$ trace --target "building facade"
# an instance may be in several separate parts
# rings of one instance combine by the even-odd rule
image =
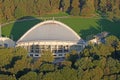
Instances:
[[[58,21],[53,20],[50,20],[46,21],[39,23],[26,32],[17,42],[17,46],[25,47],[24,48],[28,50],[28,55],[34,57],[39,57],[41,56],[43,51],[46,50],[48,50],[52,52],[55,57],[63,57],[69,52],[72,50],[75,50],[79,52],[85,47],[85,43],[83,39],[80,38],[78,34],[73,31],[70,27]]]

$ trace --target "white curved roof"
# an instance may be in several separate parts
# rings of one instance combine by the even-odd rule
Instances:
[[[77,42],[81,39],[78,34],[71,29],[71,28],[64,24],[60,22],[53,20],[47,20],[49,21],[45,21],[40,23],[36,25],[25,33],[18,41],[19,42],[34,41],[55,41],[53,40],[58,41],[76,41],[74,42],[78,41]]]

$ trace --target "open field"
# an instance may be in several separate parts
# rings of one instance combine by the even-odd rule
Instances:
[[[88,36],[93,35],[94,35],[101,32],[102,31],[106,31],[110,33],[111,34],[118,36],[120,39],[120,21],[113,21],[106,19],[104,19],[100,18],[102,19],[92,18],[67,18],[63,19],[60,19],[60,21],[68,25],[74,30],[84,39],[86,39]]]
[[[111,34],[118,36],[120,39],[120,21],[114,21],[106,19],[98,18],[100,19],[94,18],[82,18],[78,17],[80,18],[76,17],[69,17],[65,18],[56,18],[54,19],[62,22],[69,26],[74,30],[84,39],[85,39],[90,36],[93,35],[94,35],[101,32],[102,31],[106,31],[110,33]],[[26,20],[24,21],[11,23],[6,25],[2,27],[2,35],[11,37],[11,35],[16,42],[28,29],[29,29],[33,26],[42,21],[41,19],[34,19],[32,20]]]

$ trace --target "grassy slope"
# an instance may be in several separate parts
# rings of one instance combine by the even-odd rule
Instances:
[[[33,26],[42,21],[40,20],[29,20],[31,21],[27,21],[19,22],[11,23],[2,27],[2,35],[4,36],[11,37],[12,34],[14,40],[16,41],[17,40],[28,30]]]
[[[69,26],[75,31],[83,38],[84,38],[88,35],[90,35],[99,31],[97,29],[98,24],[97,26],[96,21],[98,20],[89,18],[88,19],[84,18],[67,18],[63,19],[60,19],[60,21],[68,25]],[[87,30],[91,27],[95,28],[95,30],[90,31],[86,33],[83,32],[83,30]],[[98,31],[95,31],[96,30]]]
[[[120,30],[119,32],[120,28],[120,22],[116,22],[105,19],[101,19],[89,18],[81,18],[73,17],[70,17],[66,18],[61,18],[57,19],[57,20],[62,22],[69,26],[78,33],[81,37],[85,39],[91,36],[92,35],[99,33],[102,29],[102,31],[107,31],[114,35],[118,36],[119,38]],[[40,20],[32,20],[32,21],[16,22],[12,24],[7,25],[3,27],[2,28],[2,32],[3,32],[2,34],[6,36],[10,36],[11,33],[14,37],[14,40],[18,40],[20,37],[21,36],[29,29],[34,25],[42,21]]]
[[[68,25],[79,34],[82,38],[87,39],[85,38],[92,36],[90,35],[94,35],[101,32],[102,31],[106,31],[110,33],[111,34],[118,36],[120,39],[120,34],[119,36],[120,32],[120,21],[113,21],[106,19],[98,18],[100,19],[92,18],[64,18],[66,19],[61,19],[60,21]]]

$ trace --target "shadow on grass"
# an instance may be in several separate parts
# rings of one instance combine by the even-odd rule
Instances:
[[[16,41],[24,34],[31,28],[38,23],[42,21],[42,20],[34,18],[35,17],[30,16],[26,16],[21,18],[20,18],[15,22],[11,31],[10,36],[14,41]]]
[[[102,30],[102,31],[106,31],[113,35],[118,36],[116,37],[120,38],[120,20],[112,20],[104,19],[100,19],[97,23]]]
[[[100,32],[99,29],[96,28],[92,26],[91,25],[89,29],[81,30],[80,33],[82,38],[86,40],[88,40],[92,38],[93,38],[93,36]]]
[[[78,33],[81,34],[81,37],[86,40],[91,38],[92,36],[104,31],[108,32],[110,34],[117,36],[119,39],[120,37],[120,20],[116,20],[102,19],[98,19],[96,22],[98,26],[96,27],[92,26],[91,25],[89,29],[82,30]],[[86,22],[86,24],[87,24],[87,23]]]

